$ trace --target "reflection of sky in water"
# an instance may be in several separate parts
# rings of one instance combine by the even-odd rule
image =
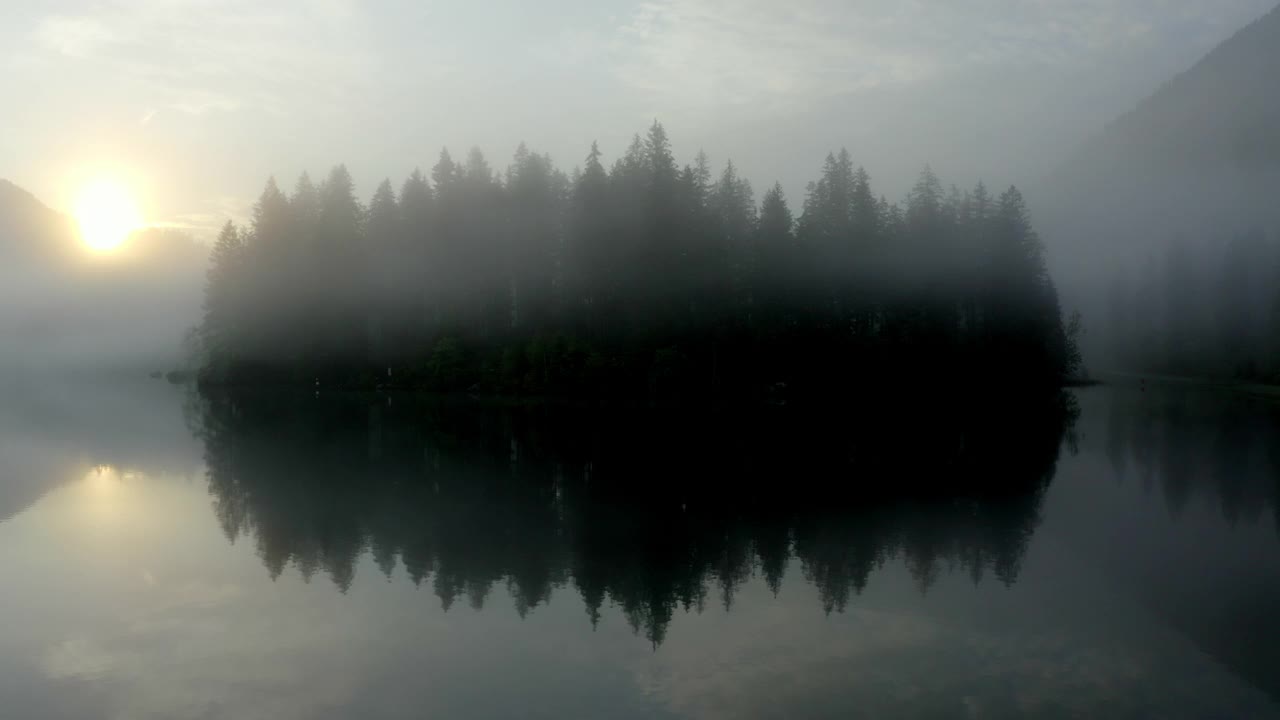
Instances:
[[[6,579],[4,622],[0,624],[0,693],[13,717],[95,717],[262,718],[476,716],[880,717],[905,713],[943,717],[1066,716],[1266,717],[1276,711],[1271,699],[1251,685],[1264,659],[1222,639],[1238,629],[1229,620],[1280,599],[1280,552],[1271,506],[1232,525],[1210,472],[1191,482],[1187,499],[1172,514],[1159,476],[1144,484],[1135,470],[1116,478],[1114,405],[1106,391],[1090,391],[1082,397],[1079,456],[1063,454],[1015,582],[973,581],[963,568],[943,561],[926,594],[907,553],[890,556],[842,612],[828,613],[802,562],[792,558],[775,597],[759,572],[735,590],[729,612],[713,584],[700,611],[676,608],[662,642],[655,647],[634,631],[619,608],[606,601],[594,630],[581,594],[569,577],[522,619],[512,596],[497,587],[477,611],[463,599],[445,613],[429,579],[415,586],[401,562],[385,577],[372,551],[361,554],[345,594],[324,573],[307,580],[292,566],[272,580],[252,536],[227,542],[202,472],[149,471],[146,457],[131,461],[134,470],[66,464],[67,477],[48,479],[44,496],[0,525],[0,575]],[[1156,443],[1126,440],[1133,454],[1175,452]],[[1182,455],[1211,465],[1194,437]],[[178,452],[197,469],[204,460],[198,445]]]

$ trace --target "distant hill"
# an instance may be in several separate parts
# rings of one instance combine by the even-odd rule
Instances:
[[[150,228],[136,233],[118,253],[93,255],[82,245],[74,221],[46,206],[30,193],[9,181],[0,180],[0,340],[0,369],[23,368],[27,371],[63,368],[82,370],[133,369],[169,369],[178,360],[183,331],[198,321],[207,248],[180,231]]]
[[[1280,10],[1279,6],[1231,36],[1194,65],[1165,84],[1085,144],[1039,187],[1028,188],[1037,222],[1048,246],[1050,263],[1067,306],[1083,310],[1092,338],[1085,343],[1089,355],[1100,334],[1119,315],[1111,298],[1130,296],[1138,285],[1181,286],[1184,293],[1197,294],[1208,318],[1219,299],[1202,296],[1206,289],[1222,289],[1223,250],[1233,237],[1249,232],[1270,238],[1280,231]],[[1122,332],[1148,329],[1161,322],[1169,302],[1158,299],[1139,308],[1129,307],[1137,325]],[[1171,246],[1197,247],[1188,279],[1165,275]],[[1183,341],[1209,345],[1220,341],[1209,322],[1206,335],[1188,335]],[[1261,319],[1272,311],[1264,302],[1249,311]],[[1271,264],[1263,251],[1261,264]]]
[[[76,231],[71,219],[50,209],[29,192],[6,180],[0,178],[0,257],[9,262],[21,259],[37,260],[42,259],[50,261],[57,257],[64,257],[74,248]]]
[[[1178,75],[1084,145],[1050,177],[1029,193],[1050,249],[1051,260],[1069,288],[1080,283],[1074,275],[1096,273],[1100,260],[1105,264],[1141,257],[1177,238],[1197,238],[1226,227],[1280,229],[1280,10],[1279,6],[1223,42],[1190,69]]]
[[[1157,219],[1156,233],[1194,232],[1211,221],[1216,225],[1231,218],[1269,226],[1280,221],[1280,83],[1280,10],[1279,6],[1218,46],[1190,69],[1177,76],[1100,133],[1064,164],[1035,196],[1049,211],[1048,227],[1058,231],[1064,223],[1078,230],[1062,242],[1081,243],[1081,235],[1126,233],[1131,236]]]
[[[1193,173],[1229,171],[1247,173],[1280,167],[1280,6],[1219,45],[1190,69],[1174,78],[1134,109],[1114,122],[1077,160],[1078,166],[1134,166],[1153,172]]]

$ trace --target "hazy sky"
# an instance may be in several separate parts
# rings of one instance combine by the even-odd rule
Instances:
[[[228,217],[242,217],[270,173],[288,187],[303,168],[318,174],[339,161],[348,163],[365,198],[384,175],[398,182],[417,165],[429,169],[444,144],[459,154],[478,144],[501,169],[521,139],[568,169],[579,163],[592,139],[599,139],[609,161],[657,116],[666,124],[682,162],[703,146],[717,165],[732,156],[758,188],[779,178],[797,207],[804,182],[815,176],[826,150],[844,145],[873,173],[879,191],[897,199],[921,165],[930,161],[948,181],[1025,182],[1075,144],[1275,3],[1269,0],[668,0],[419,1],[405,2],[210,0],[67,0],[32,3],[4,2],[0,14],[0,97],[5,99],[0,172],[56,208],[69,210],[80,183],[93,174],[120,173],[135,187],[148,218],[206,231]]]

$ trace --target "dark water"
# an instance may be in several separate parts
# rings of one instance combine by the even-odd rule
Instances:
[[[836,413],[608,413],[431,402],[402,397],[247,397],[200,400],[161,383],[5,388],[0,423],[0,718],[831,717],[1280,717],[1280,404],[1222,392],[1173,387],[1090,388],[1051,402],[865,404]]]

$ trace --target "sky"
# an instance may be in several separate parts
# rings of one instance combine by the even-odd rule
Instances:
[[[504,168],[519,141],[550,155],[566,170],[580,164],[592,140],[599,140],[608,162],[656,118],[665,123],[681,162],[703,148],[717,167],[730,157],[760,191],[778,179],[796,208],[827,151],[844,146],[870,171],[879,193],[898,200],[926,162],[952,183],[1022,184],[1047,171],[1074,147],[1245,24],[1274,7],[1275,0],[747,0],[605,0],[357,2],[353,0],[52,0],[38,3],[5,2],[0,10],[0,98],[4,98],[0,173],[59,210],[70,211],[79,188],[94,176],[115,175],[132,188],[149,222],[184,228],[205,239],[226,219],[244,219],[268,175],[289,187],[303,169],[318,177],[339,161],[348,165],[366,199],[384,176],[397,185],[414,167],[429,168],[444,145],[457,155],[479,145],[495,167]]]

